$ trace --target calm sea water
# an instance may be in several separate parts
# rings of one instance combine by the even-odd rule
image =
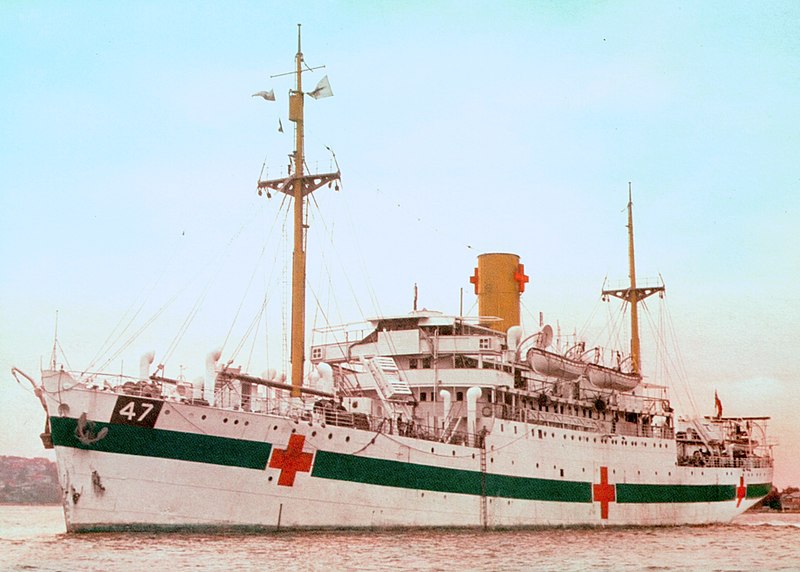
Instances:
[[[255,535],[159,534],[135,533],[66,535],[60,506],[0,506],[0,570],[38,571],[165,570],[172,572],[187,570],[449,570],[649,570],[696,570],[723,571],[800,570],[800,514],[746,514],[727,525],[651,528],[538,530],[491,532],[460,531],[286,532]]]

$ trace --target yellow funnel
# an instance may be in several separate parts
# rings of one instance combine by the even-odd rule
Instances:
[[[520,264],[518,255],[506,253],[487,253],[478,256],[478,266],[469,281],[475,285],[475,292],[478,297],[478,308],[479,316],[486,317],[493,316],[501,319],[498,321],[492,321],[482,324],[498,331],[505,332],[511,327],[520,324],[520,296],[529,280],[524,271],[524,265]]]

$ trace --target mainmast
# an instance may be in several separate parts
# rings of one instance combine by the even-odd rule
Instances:
[[[340,171],[322,174],[304,174],[304,96],[309,95],[315,98],[331,95],[333,93],[321,93],[322,81],[310,95],[302,91],[302,72],[320,68],[305,67],[301,46],[300,24],[298,24],[298,45],[295,63],[296,88],[290,91],[289,106],[289,120],[295,123],[295,148],[292,157],[293,172],[288,178],[258,181],[259,195],[265,188],[269,197],[269,190],[282,192],[294,198],[293,211],[292,305],[291,332],[291,365],[292,397],[300,397],[304,370],[306,283],[306,232],[308,227],[305,223],[306,196],[325,185],[340,180]],[[323,77],[323,81],[327,87],[327,79]]]
[[[664,292],[665,288],[663,285],[650,287],[638,288],[636,282],[634,247],[634,239],[631,183],[629,181],[629,201],[627,206],[628,216],[628,250],[630,287],[625,289],[609,290],[603,289],[602,294],[604,299],[613,296],[630,303],[631,309],[631,338],[630,345],[632,374],[641,375],[641,358],[638,321],[638,302],[658,292]]]

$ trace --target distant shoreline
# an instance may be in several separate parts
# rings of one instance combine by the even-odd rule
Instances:
[[[29,502],[19,501],[0,501],[0,506],[61,506],[61,502],[45,502],[33,501]]]

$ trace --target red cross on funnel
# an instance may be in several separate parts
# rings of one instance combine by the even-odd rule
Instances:
[[[313,453],[303,453],[304,435],[291,434],[286,450],[276,448],[273,452],[269,464],[270,468],[282,469],[278,481],[278,485],[283,486],[293,486],[295,478],[297,472],[309,472],[313,461]]]
[[[524,293],[525,289],[525,284],[529,282],[529,277],[525,273],[524,268],[524,264],[519,264],[517,269],[514,275],[514,279],[518,284],[518,289],[520,293]]]
[[[739,485],[736,489],[736,494],[737,502],[736,507],[739,508],[741,502],[746,496],[747,487],[744,483],[744,476],[740,476],[740,481]]]
[[[609,502],[615,502],[615,485],[608,483],[608,467],[600,467],[600,484],[593,484],[593,502],[601,502],[601,519],[608,519]]]

